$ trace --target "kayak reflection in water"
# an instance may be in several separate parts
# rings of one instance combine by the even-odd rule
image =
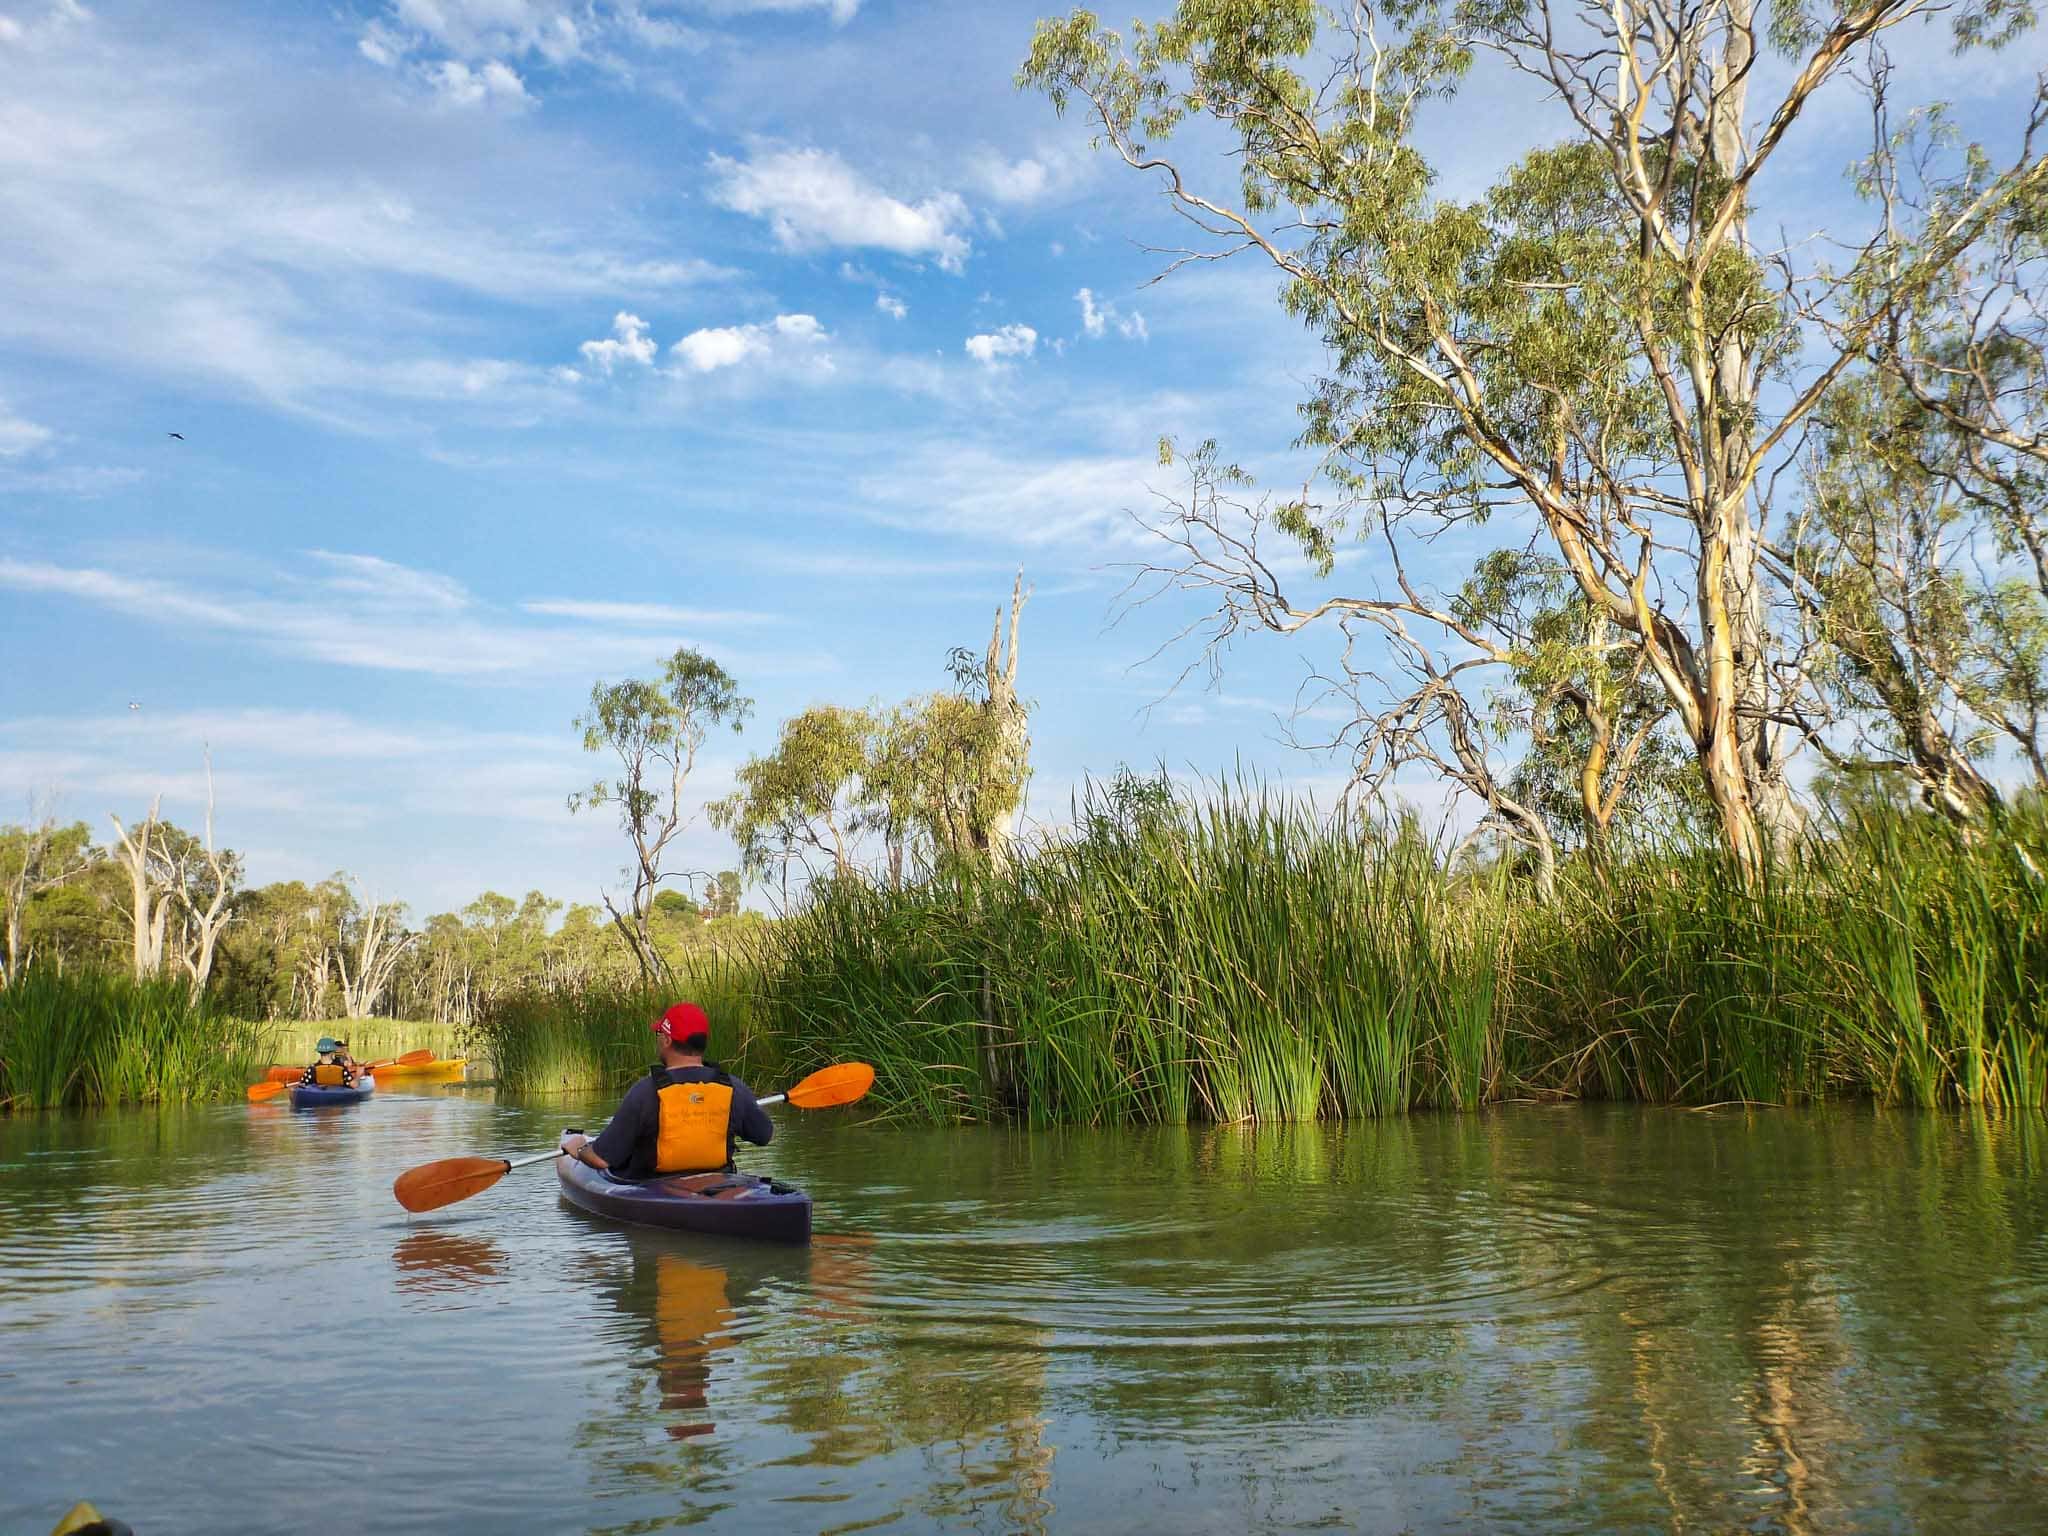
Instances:
[[[623,1179],[646,1179],[664,1175],[711,1172],[731,1168],[734,1137],[763,1146],[772,1140],[773,1124],[748,1085],[705,1060],[711,1026],[706,1011],[691,1001],[671,1006],[650,1028],[660,1041],[661,1061],[629,1089],[613,1118],[593,1141],[571,1134],[563,1138],[562,1151],[575,1160]]]

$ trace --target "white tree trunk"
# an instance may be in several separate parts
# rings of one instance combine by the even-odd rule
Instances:
[[[117,833],[118,848],[114,855],[127,871],[131,882],[132,956],[133,973],[138,980],[156,976],[161,969],[164,914],[156,908],[159,889],[152,865],[151,843],[157,826],[161,799],[160,794],[153,801],[147,817],[131,834],[116,815],[108,813]]]

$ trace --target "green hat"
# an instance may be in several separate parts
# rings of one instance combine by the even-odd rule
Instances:
[[[327,1054],[345,1047],[346,1042],[337,1040],[331,1037],[322,1036],[317,1043],[316,1050],[318,1054]]]

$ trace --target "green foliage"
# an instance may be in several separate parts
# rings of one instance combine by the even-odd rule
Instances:
[[[2048,1080],[2048,824],[2034,808],[2014,818],[2011,840],[1962,840],[1931,818],[1873,812],[1746,883],[1723,851],[1637,850],[1608,870],[1570,866],[1556,900],[1536,903],[1505,873],[1453,874],[1412,827],[1354,826],[1259,794],[1159,803],[1131,779],[1088,795],[1074,834],[998,872],[971,865],[899,891],[835,881],[753,951],[752,1015],[795,1074],[838,1058],[873,1062],[881,1112],[924,1121],[1072,1122],[1308,1119],[1475,1106],[1511,1095],[1582,1096],[1665,1102],[1793,1102],[1856,1094],[1886,1102],[2042,1106]]]
[[[877,721],[866,712],[823,704],[811,708],[784,722],[773,752],[749,759],[738,771],[738,789],[707,809],[712,822],[734,838],[746,868],[757,871],[812,853],[825,855],[841,871],[850,865],[849,842],[867,813],[855,799],[869,765]]]
[[[652,836],[663,809],[658,767],[685,775],[711,729],[727,724],[737,734],[752,711],[752,700],[739,694],[736,683],[715,660],[681,646],[665,661],[660,679],[594,683],[586,712],[574,720],[587,752],[613,751],[622,763],[618,778],[597,780],[590,789],[570,797],[570,809],[616,804],[623,826],[636,841]]]
[[[23,1110],[92,1105],[165,1103],[237,1097],[262,1067],[267,1043],[259,1027],[224,1016],[203,1003],[194,1005],[184,984],[169,978],[139,982],[118,973],[34,965],[0,992],[0,1109]]]

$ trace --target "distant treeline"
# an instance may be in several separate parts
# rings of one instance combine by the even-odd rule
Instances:
[[[347,876],[238,888],[242,861],[167,822],[151,819],[100,845],[85,825],[0,828],[0,897],[5,899],[4,979],[12,982],[30,968],[126,972],[139,979],[180,978],[218,1012],[249,1019],[360,1017],[375,1014],[467,1024],[481,1005],[513,988],[620,982],[639,972],[633,953],[601,906],[555,901],[536,889],[518,899],[489,890],[461,909],[410,921],[403,907],[366,900]],[[655,944],[670,959],[725,942],[763,919],[740,911],[740,878],[728,871],[709,882],[702,901],[671,887],[655,896],[649,925]],[[144,853],[139,882],[132,855]]]

